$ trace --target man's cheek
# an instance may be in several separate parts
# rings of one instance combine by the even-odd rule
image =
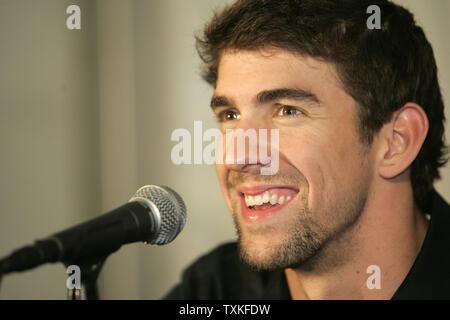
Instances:
[[[307,206],[314,211],[314,209],[323,199],[324,190],[325,186],[325,180],[324,173],[321,167],[321,158],[309,154],[305,152],[306,153],[302,153],[301,157],[297,157],[294,164],[296,169],[302,175],[302,179],[299,192],[301,197],[303,198],[302,202],[307,202]]]
[[[225,200],[227,205],[230,210],[232,210],[232,208],[230,196],[228,188],[227,179],[228,171],[225,165],[221,164],[216,164],[216,171],[221,189]]]

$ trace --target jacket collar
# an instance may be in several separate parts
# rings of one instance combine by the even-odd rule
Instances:
[[[450,293],[450,206],[434,189],[433,193],[429,213],[431,217],[430,223],[421,249],[412,267],[403,282],[397,290],[392,299],[450,299]]]

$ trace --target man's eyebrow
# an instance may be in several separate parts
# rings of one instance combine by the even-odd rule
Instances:
[[[282,89],[277,89],[264,91],[260,92],[257,96],[257,101],[261,104],[270,102],[275,101],[280,99],[284,99],[301,100],[301,101],[308,100],[311,102],[318,103],[319,101],[316,95],[307,91],[300,89],[294,88],[296,89],[288,88],[280,88]]]
[[[225,97],[221,96],[214,96],[211,100],[211,101],[210,105],[213,110],[216,108],[221,107],[228,107],[232,105],[229,100]]]
[[[266,90],[261,92],[257,95],[256,99],[259,104],[263,104],[281,99],[289,99],[301,101],[308,101],[316,103],[319,103],[317,96],[307,91],[301,89],[293,88],[282,88],[280,89]],[[210,106],[213,110],[219,107],[229,107],[233,105],[233,104],[229,99],[224,96],[214,96],[211,100]]]

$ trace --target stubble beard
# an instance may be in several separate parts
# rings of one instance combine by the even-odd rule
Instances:
[[[288,268],[304,268],[309,270],[330,268],[339,264],[341,259],[345,259],[345,254],[340,253],[324,255],[321,251],[335,239],[337,240],[354,226],[363,212],[367,197],[367,190],[358,184],[352,191],[350,195],[338,203],[323,209],[322,212],[312,212],[308,205],[307,200],[303,201],[302,206],[294,210],[298,213],[293,217],[287,232],[279,237],[276,242],[271,242],[261,250],[255,243],[251,233],[242,227],[238,218],[238,203],[234,204],[232,214],[238,238],[238,247],[241,260],[256,271],[267,271],[280,270]],[[325,215],[333,216],[334,222],[331,226],[318,222],[316,216]],[[259,233],[274,231],[272,227],[268,226],[260,228]],[[305,195],[302,199],[309,199]],[[352,244],[347,241],[348,247]],[[347,247],[348,252],[352,249]]]

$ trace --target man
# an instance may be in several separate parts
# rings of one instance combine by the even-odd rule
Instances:
[[[270,164],[260,161],[250,161],[248,149],[244,160],[216,165],[220,184],[238,231],[238,243],[224,245],[198,260],[184,272],[183,281],[168,294],[169,299],[412,299],[450,298],[450,236],[450,206],[434,191],[433,184],[439,177],[439,168],[445,164],[444,112],[433,51],[422,30],[407,10],[389,1],[377,0],[240,0],[213,17],[197,42],[199,52],[206,65],[204,77],[215,89],[211,104],[222,130],[266,129],[279,135],[278,155],[279,167],[275,175],[262,175],[260,170]],[[367,7],[377,5],[381,11],[381,29],[367,27]]]

